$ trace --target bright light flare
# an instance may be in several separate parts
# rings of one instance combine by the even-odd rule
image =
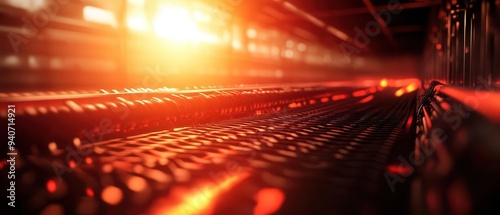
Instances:
[[[193,189],[191,192],[177,187],[173,189],[168,197],[157,200],[153,205],[150,211],[150,214],[211,214],[215,201],[220,194],[232,188],[239,182],[248,177],[249,173],[244,173],[242,174],[230,176],[216,184],[209,184],[205,186],[198,187],[198,189]]]
[[[196,10],[195,10],[193,14],[194,19],[198,21],[204,22],[208,22],[207,23],[211,21],[212,19],[212,17],[208,14],[203,13],[202,11]]]
[[[253,214],[256,215],[263,215],[272,214],[279,210],[283,203],[285,198],[285,195],[283,191],[279,189],[273,188],[264,188],[266,189],[261,189],[254,197],[257,203],[257,205],[255,206]]]
[[[413,84],[408,85],[406,88],[407,93],[410,93],[416,90],[417,90],[416,84],[413,83]]]
[[[109,25],[115,27],[117,26],[117,24],[115,16],[113,12],[111,11],[100,8],[89,6],[85,6],[83,9],[83,16],[84,20],[91,22],[92,22]]]
[[[161,36],[172,40],[179,41],[184,41],[188,40],[194,35],[198,33],[197,26],[191,18],[188,10],[183,8],[165,7],[159,12],[157,17],[154,22],[154,28],[157,34]]]
[[[127,18],[126,23],[127,23],[127,27],[133,30],[138,31],[145,31],[149,29],[149,25],[148,24],[145,16],[141,15],[134,15],[130,14]]]
[[[123,196],[123,192],[117,187],[113,186],[108,186],[102,191],[101,195],[101,199],[105,202],[110,205],[115,205],[119,204],[122,200]]]
[[[217,42],[218,38],[213,35],[206,33],[201,31],[192,17],[188,9],[180,7],[168,6],[170,7],[163,7],[159,12],[153,23],[154,29],[157,35],[173,41],[180,42]],[[200,17],[201,16],[199,11],[197,16]]]
[[[381,79],[380,86],[383,87],[387,87],[388,86],[388,82],[387,79],[383,79],[382,81]]]
[[[400,89],[395,92],[395,96],[398,97],[400,97],[405,94],[405,90],[403,89],[404,88]]]

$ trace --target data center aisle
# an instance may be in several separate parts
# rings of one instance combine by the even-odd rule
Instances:
[[[106,213],[115,214],[264,214],[268,213],[291,214],[379,214],[391,207],[391,191],[383,175],[401,152],[413,148],[413,117],[416,97],[415,93],[399,94],[393,89],[356,91],[308,101],[307,104],[298,102],[278,110],[257,113],[253,116],[237,117],[221,121],[112,139],[90,144],[80,144],[76,150],[90,153],[79,160],[70,159],[67,172],[59,180],[54,171],[54,163],[64,164],[67,154],[51,155],[42,153],[23,156],[19,172],[21,187],[18,194],[21,204],[30,206],[19,209],[23,212],[77,213],[84,214]]]

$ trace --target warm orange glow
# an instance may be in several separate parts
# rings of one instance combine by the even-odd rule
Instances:
[[[48,182],[47,180],[46,187],[47,191],[51,193],[54,193],[56,191],[57,187],[57,185],[55,181],[53,180],[49,180]]]
[[[143,178],[135,176],[133,177],[131,177],[127,182],[127,186],[128,186],[130,190],[138,192],[143,191],[146,187],[146,182]]]
[[[417,90],[416,84],[414,83],[411,84],[406,87],[406,92],[409,93],[413,92],[413,91]]]
[[[257,31],[255,29],[251,28],[250,27],[247,31],[247,37],[250,38],[256,38],[257,36]]]
[[[439,86],[435,88],[440,92],[444,93],[457,100],[461,102],[470,108],[480,113],[485,116],[490,120],[497,122],[500,122],[500,112],[498,111],[500,108],[500,93],[496,91],[491,91],[482,90],[484,91],[472,90],[466,90],[458,88],[450,87]]]
[[[143,1],[145,0],[127,0],[128,3],[135,7],[138,6],[143,6],[145,2]]]
[[[332,96],[332,99],[333,101],[345,99],[347,98],[347,95],[343,94],[338,95]]]
[[[285,197],[284,193],[280,189],[272,188],[267,188],[265,189],[261,189],[254,197],[257,203],[257,205],[255,206],[253,214],[256,215],[263,215],[272,214],[274,213],[280,208],[284,201]]]
[[[233,49],[238,50],[242,49],[242,45],[240,41],[236,39],[233,39],[232,44],[231,44],[233,48]]]
[[[193,14],[194,19],[197,21],[203,22],[207,22],[207,23],[211,21],[212,19],[212,17],[210,15],[206,14],[201,11],[197,10],[195,10]]]
[[[398,97],[402,96],[405,92],[403,88],[400,89],[395,92],[395,96]]]
[[[144,15],[134,14],[130,13],[132,14],[129,14],[126,21],[127,27],[133,30],[138,31],[144,31],[148,29],[149,27],[149,26]]]
[[[50,142],[48,145],[49,150],[52,152],[56,151],[58,147],[56,143],[54,142]]]
[[[218,38],[214,36],[200,30],[193,18],[192,18],[188,9],[181,7],[169,6],[167,7],[163,7],[159,12],[154,22],[154,29],[156,33],[160,36],[173,41],[180,42],[218,42]],[[204,17],[199,10],[197,15],[200,17]]]
[[[120,203],[122,199],[123,195],[122,191],[118,188],[114,186],[108,186],[102,191],[101,196],[102,200],[107,203],[111,205],[116,205]]]
[[[413,121],[413,115],[409,115],[409,116],[406,123],[405,128],[407,132],[411,132],[411,128]]]
[[[387,87],[388,86],[388,82],[387,79],[383,79],[382,81],[381,79],[380,86],[383,87]]]
[[[89,165],[91,165],[93,161],[92,160],[90,157],[88,157],[85,159],[85,163]]]
[[[108,25],[115,26],[117,25],[114,13],[108,10],[90,6],[85,6],[83,9],[83,17],[85,21],[94,22],[102,24],[106,24]]]
[[[359,103],[366,103],[371,101],[375,98],[373,97],[375,96],[371,95],[359,101]]]
[[[180,195],[181,200],[180,204],[177,204],[173,207],[170,202],[175,202],[175,196],[169,196],[172,198],[159,199],[153,207],[152,210],[152,214],[211,214],[211,210],[213,206],[215,199],[223,192],[229,189],[242,180],[249,176],[246,173],[244,174],[229,177],[220,183],[206,186],[195,190],[191,192],[179,192],[183,190],[173,189],[178,191],[177,192],[173,191],[174,195]]]
[[[145,31],[149,29],[149,25],[146,18],[144,8],[144,0],[127,0],[128,6],[128,8],[126,20],[126,26],[130,29],[136,31]]]
[[[356,91],[351,94],[355,97],[359,97],[367,95],[368,92],[365,90],[358,90],[360,91]]]

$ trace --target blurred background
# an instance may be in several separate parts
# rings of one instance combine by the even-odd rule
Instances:
[[[164,207],[189,207],[200,195],[182,189],[198,187],[216,170],[226,169],[226,161],[234,160],[251,170],[219,181],[230,193],[215,201],[222,190],[208,187],[208,197],[200,209],[216,206],[214,214],[272,214],[332,214],[410,214],[499,214],[500,170],[500,135],[499,93],[495,91],[500,84],[500,0],[140,0],[0,0],[0,103],[8,103],[0,108],[0,118],[9,127],[10,143],[17,146],[8,150],[19,152],[17,165],[8,166],[7,147],[0,148],[3,155],[0,170],[6,173],[13,166],[22,178],[18,184],[18,211],[41,214],[108,214],[167,213]],[[69,173],[62,179],[54,165],[59,162]],[[89,154],[73,159],[74,148],[80,152],[90,148]],[[239,153],[255,152],[252,158],[242,157]],[[409,158],[413,165],[404,165],[402,157]],[[273,203],[262,206],[267,211],[262,212],[258,202]],[[297,181],[297,187],[286,186]]]
[[[377,0],[367,1],[310,1],[292,0],[288,1],[248,0],[125,0],[107,1],[81,0],[0,0],[0,31],[1,37],[0,66],[1,70],[0,91],[20,90],[93,89],[104,87],[150,87],[167,86],[172,87],[301,82],[419,77],[419,72],[427,65],[422,62],[425,45],[431,31],[432,15],[441,6],[446,7],[442,1]]]

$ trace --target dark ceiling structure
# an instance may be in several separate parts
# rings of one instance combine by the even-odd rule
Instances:
[[[316,38],[332,46],[346,42],[362,49],[362,53],[373,53],[378,55],[405,54],[414,54],[418,55],[422,53],[427,34],[429,20],[433,8],[440,5],[443,1],[437,0],[352,0],[348,1],[302,0],[290,0],[286,1],[275,0],[271,1],[259,1],[261,5],[257,18],[264,22],[281,23],[287,23],[289,28],[300,28],[313,34]],[[247,16],[254,16],[254,12],[247,12]],[[350,37],[346,41],[342,38],[346,36]],[[298,8],[299,13],[293,11]]]

